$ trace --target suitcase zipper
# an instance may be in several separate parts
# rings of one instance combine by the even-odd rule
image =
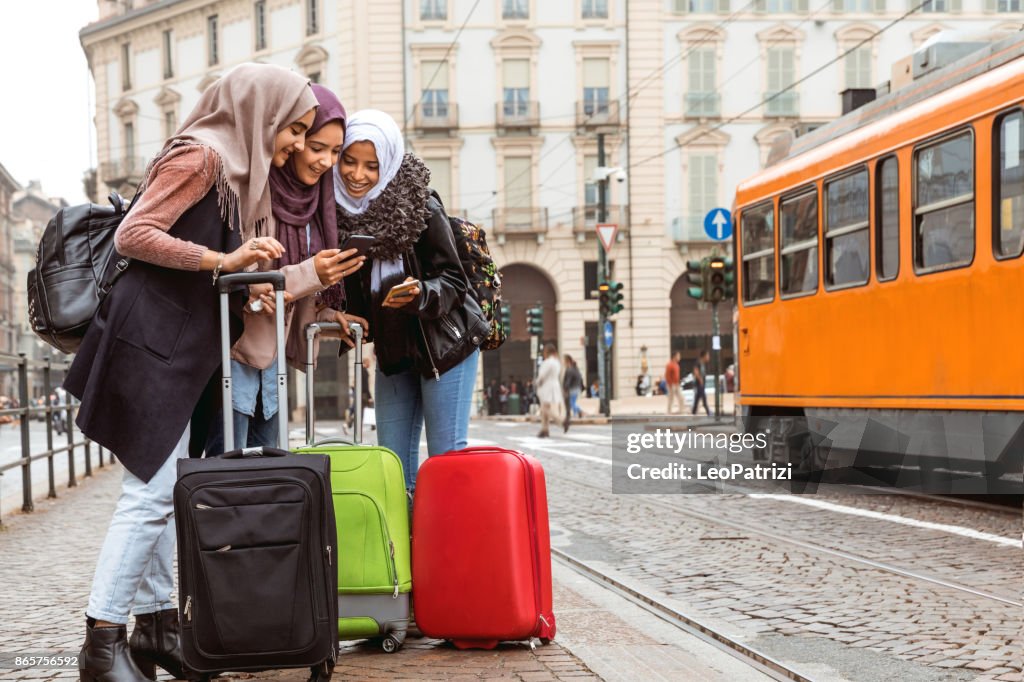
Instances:
[[[533,560],[534,587],[535,605],[540,622],[550,628],[550,624],[544,619],[541,594],[542,588],[540,575],[541,571],[539,551],[538,532],[536,513],[536,493],[530,465],[523,455],[517,452],[515,455],[520,462],[524,471],[525,477],[531,540],[531,553]]]
[[[395,546],[390,537],[390,532],[386,517],[383,510],[376,500],[371,496],[361,491],[347,490],[338,490],[334,494],[343,495],[358,495],[369,500],[373,507],[377,510],[385,543],[384,547],[389,559],[387,562],[388,576],[393,586],[393,598],[397,599],[400,585],[395,558]]]
[[[187,621],[191,622],[192,618],[191,610],[192,608],[192,598],[190,594],[187,598],[186,603],[184,609],[184,614]]]
[[[326,551],[328,563],[329,566],[332,565],[332,548],[329,544],[326,548]]]
[[[393,599],[397,599],[399,594],[399,582],[397,574],[397,567],[395,561],[395,546],[392,540],[389,537],[388,542],[390,549],[390,560],[393,573],[394,588]]]

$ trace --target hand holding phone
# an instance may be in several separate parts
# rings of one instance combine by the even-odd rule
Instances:
[[[375,237],[367,235],[354,234],[349,236],[344,245],[343,249],[356,249],[356,256],[361,256],[365,255],[370,246],[375,242]]]
[[[344,250],[326,249],[319,252],[314,256],[314,267],[322,285],[326,287],[335,284],[348,276],[359,270],[366,260],[365,256],[357,254],[355,249],[350,248]]]
[[[399,308],[406,305],[415,299],[420,294],[420,281],[409,277],[403,282],[392,287],[386,295],[382,306],[388,308]]]

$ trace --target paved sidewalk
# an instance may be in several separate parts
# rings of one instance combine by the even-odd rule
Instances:
[[[46,656],[77,655],[84,633],[84,614],[96,559],[119,491],[122,468],[115,464],[97,472],[74,489],[62,491],[60,499],[39,501],[33,514],[8,514],[0,530],[0,621],[5,624],[0,633],[0,659],[22,655]],[[493,651],[459,651],[438,640],[410,639],[401,651],[389,655],[362,643],[345,646],[334,679],[385,680],[414,679],[449,680],[508,679],[525,681],[600,679],[576,658],[556,643],[532,651],[525,644],[506,644]],[[34,681],[77,678],[77,669],[52,670],[30,669],[18,671],[0,668],[0,679]],[[296,670],[224,676],[220,679],[305,680],[309,671]]]

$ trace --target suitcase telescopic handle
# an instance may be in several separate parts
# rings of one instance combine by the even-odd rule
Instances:
[[[285,287],[285,275],[277,271],[269,271],[267,272],[246,272],[226,274],[218,277],[218,287],[220,293],[228,293],[237,285],[242,285],[261,284],[265,283],[270,284],[277,290],[284,291]]]
[[[224,459],[239,459],[249,457],[282,457],[291,453],[279,449],[259,446],[255,447],[232,450],[220,456]]]
[[[287,368],[285,346],[285,275],[277,270],[264,272],[246,272],[226,274],[216,278],[220,299],[222,375],[222,404],[224,427],[224,448],[228,451],[235,450],[233,416],[229,298],[229,294],[239,285],[270,284],[275,291],[275,317],[277,356],[277,391],[279,411],[279,445],[288,448],[288,418]]]
[[[355,437],[353,443],[343,439],[328,439],[315,443],[314,372],[314,341],[317,335],[323,331],[342,331],[342,324],[333,322],[315,322],[307,325],[306,330],[307,351],[306,362],[306,445],[311,446],[330,443],[356,444],[362,441],[362,370],[361,365],[363,329],[359,323],[353,322],[349,325],[350,332],[355,341],[355,361],[354,365],[355,379]]]

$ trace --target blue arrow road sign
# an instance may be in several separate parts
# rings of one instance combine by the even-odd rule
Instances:
[[[705,217],[703,223],[705,232],[710,239],[720,241],[730,239],[732,235],[732,223],[730,211],[723,208],[714,208]]]
[[[613,324],[609,321],[605,321],[604,332],[605,344],[607,348],[611,348],[613,341]]]

